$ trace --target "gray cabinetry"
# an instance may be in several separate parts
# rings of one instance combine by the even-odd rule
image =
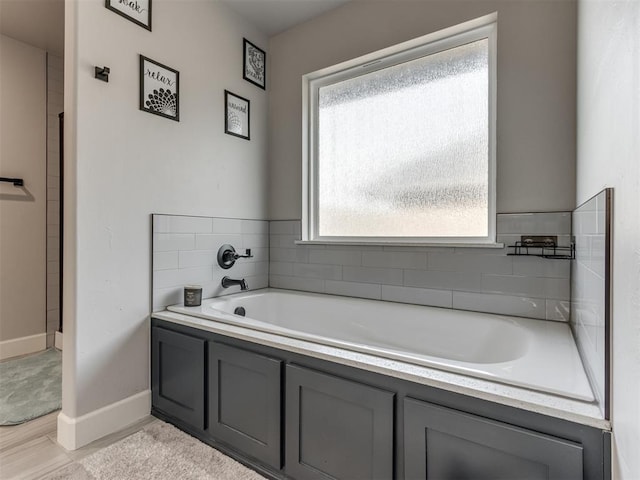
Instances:
[[[285,472],[293,478],[313,480],[341,479],[345,480],[368,479],[393,479],[393,434],[394,394],[374,387],[293,365],[286,365],[286,455]]]
[[[167,414],[179,419],[196,428],[203,429],[204,425],[205,340],[203,339],[159,328],[152,328],[152,400],[154,408],[158,408]]]
[[[440,480],[561,479],[610,480],[610,435],[599,429],[334,363],[152,318],[152,413],[255,469],[266,478],[308,480],[394,480]]]
[[[505,480],[519,479],[544,480],[566,480],[583,478],[583,446],[568,441],[481,417],[460,412],[409,398],[404,399],[404,447],[405,479],[434,479]]]
[[[208,408],[209,414],[209,431],[213,437],[277,469],[281,468],[281,394],[281,361],[262,355],[216,342],[209,342],[209,359],[208,370],[209,392]]]

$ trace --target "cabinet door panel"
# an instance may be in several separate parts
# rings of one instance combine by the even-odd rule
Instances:
[[[214,437],[278,469],[281,467],[281,365],[281,361],[252,352],[228,346],[220,343],[209,342],[209,430]]]
[[[582,446],[565,440],[454,410],[407,398],[404,402],[405,466],[405,479],[429,479],[510,480],[514,479],[549,480],[582,479],[583,473],[582,469],[583,457]]]
[[[160,328],[152,328],[152,399],[154,407],[199,429],[204,429],[204,389],[205,375],[204,371],[205,349],[205,340]]]
[[[394,394],[374,387],[296,366],[288,365],[286,371],[287,416],[286,421],[287,442],[285,467],[287,474],[295,478],[314,480],[338,479],[345,480],[368,479],[391,479],[393,475],[393,410]]]

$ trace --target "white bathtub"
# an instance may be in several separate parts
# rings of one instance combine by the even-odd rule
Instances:
[[[263,290],[204,300],[200,307],[170,306],[167,310],[270,333],[468,375],[590,402],[594,399],[571,333],[568,324],[497,315],[387,302],[273,289]],[[237,307],[243,307],[247,313],[244,317],[233,313]]]

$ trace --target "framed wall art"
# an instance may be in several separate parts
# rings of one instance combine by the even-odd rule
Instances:
[[[151,25],[152,17],[151,13],[152,5],[152,0],[105,0],[105,7],[138,25],[150,31],[152,30]]]
[[[169,67],[144,56],[140,54],[140,110],[144,111],[177,121],[179,121],[179,72]]]
[[[225,133],[245,139],[250,141],[250,101],[225,89]]]
[[[266,53],[245,38],[243,40],[243,78],[248,81],[261,88],[266,90]]]

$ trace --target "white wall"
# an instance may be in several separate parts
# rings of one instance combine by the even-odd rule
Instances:
[[[605,187],[613,187],[613,346],[613,373],[612,414],[614,438],[614,479],[636,479],[640,477],[640,318],[640,31],[640,1],[580,0],[578,8],[578,104],[577,203],[581,203]]]
[[[267,39],[220,2],[159,0],[153,2],[153,32],[149,32],[105,8],[103,0],[66,1],[65,87],[65,310],[64,314],[65,336],[62,416],[73,430],[74,419],[149,389],[149,381],[150,213],[167,213],[264,219],[266,215],[266,92],[242,79],[242,36],[265,48]],[[180,71],[180,123],[138,110],[139,78],[139,53]],[[224,88],[251,100],[251,142],[224,134]],[[112,68],[108,84],[93,78],[95,65]],[[87,439],[74,441],[76,447]]]
[[[271,38],[270,43],[270,143],[270,215],[272,219],[299,219],[301,211],[301,75],[496,11],[498,15],[497,145],[497,210],[501,213],[573,210],[575,203],[575,1],[445,0],[413,1],[392,0],[360,1],[352,2]]]

